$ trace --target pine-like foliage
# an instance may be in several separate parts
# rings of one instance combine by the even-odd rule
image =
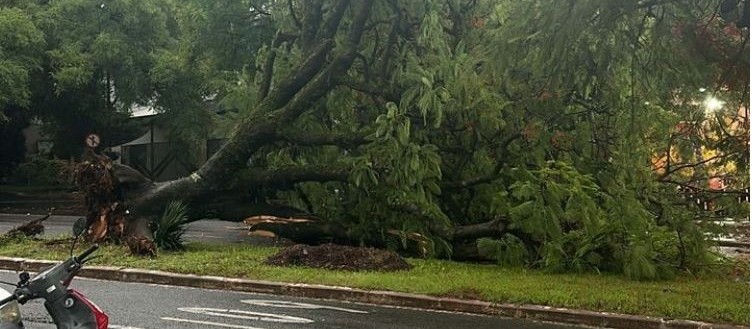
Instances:
[[[154,236],[154,242],[161,250],[179,250],[183,249],[183,236],[186,230],[186,226],[188,222],[187,213],[187,208],[181,201],[171,201],[165,208],[164,212],[160,218],[152,222],[151,228]]]

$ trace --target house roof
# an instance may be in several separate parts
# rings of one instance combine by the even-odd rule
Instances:
[[[150,105],[136,105],[132,107],[131,107],[130,111],[131,113],[131,117],[143,117],[152,116],[158,114],[158,113],[154,107]]]

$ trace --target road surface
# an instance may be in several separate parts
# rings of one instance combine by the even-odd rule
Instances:
[[[109,314],[112,329],[189,329],[212,328],[261,329],[323,329],[368,328],[411,329],[425,328],[430,329],[451,329],[462,328],[487,329],[571,329],[576,327],[497,317],[406,309],[311,299],[191,288],[105,281],[77,278],[71,286],[83,293]],[[41,302],[34,301],[20,307],[27,328],[49,329],[54,327]],[[14,272],[0,271],[0,281],[15,281],[17,276]]]
[[[239,223],[215,220],[200,220],[188,224],[187,230],[184,237],[187,242],[230,243],[248,242],[260,245],[267,245],[274,244],[274,240],[267,238],[257,237],[248,235],[247,225]],[[63,234],[71,235],[73,222],[80,217],[72,216],[63,216],[55,215],[45,220],[45,235],[50,237],[59,236]],[[44,217],[40,215],[6,214],[0,214],[0,233],[5,232],[13,228],[21,225],[31,220]]]

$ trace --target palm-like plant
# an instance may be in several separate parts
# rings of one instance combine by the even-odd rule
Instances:
[[[179,250],[183,249],[183,236],[186,230],[186,224],[188,223],[187,212],[187,208],[181,201],[171,201],[166,207],[162,216],[157,220],[152,222],[151,228],[154,236],[154,242],[161,250]]]

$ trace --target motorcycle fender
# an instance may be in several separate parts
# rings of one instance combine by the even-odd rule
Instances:
[[[21,322],[17,324],[18,323],[8,322],[0,322],[0,329],[24,329],[23,323]],[[4,289],[0,288],[0,299],[3,299],[8,297],[12,294]]]
[[[53,302],[46,301],[44,305],[55,323],[58,329],[97,329],[97,323],[94,312],[90,306],[91,302],[87,301],[81,294],[71,290],[69,290],[64,297],[60,298]]]

